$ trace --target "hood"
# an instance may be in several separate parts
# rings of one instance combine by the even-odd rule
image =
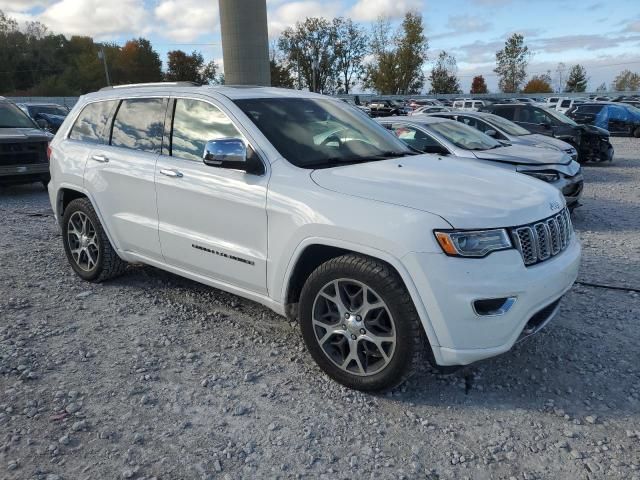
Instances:
[[[35,128],[0,128],[0,141],[23,141],[28,140],[39,141],[50,141],[54,136],[50,134],[34,127]]]
[[[533,146],[542,145],[547,145],[565,151],[571,148],[575,148],[573,146],[566,142],[557,138],[545,135],[539,134],[532,134],[530,135],[526,135],[518,138],[528,139],[531,143],[536,144]]]
[[[565,165],[570,163],[571,159],[566,153],[556,149],[548,148],[542,148],[519,144],[514,144],[509,146],[505,146],[488,150],[476,151],[471,151],[475,156],[480,159],[519,165],[556,165],[560,164]]]
[[[609,131],[599,127],[592,125],[578,124],[578,128],[582,131],[586,133],[593,134],[603,137],[609,137],[610,135]]]
[[[548,217],[558,211],[557,205],[564,206],[564,200],[560,192],[542,181],[502,168],[489,166],[470,159],[425,154],[409,157],[316,170],[311,173],[311,177],[316,184],[325,189],[343,194],[416,209],[440,216],[456,228],[466,229],[506,227],[529,223]]]

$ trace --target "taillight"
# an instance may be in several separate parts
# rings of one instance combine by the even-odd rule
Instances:
[[[51,160],[52,150],[50,144],[48,144],[47,149],[47,157],[49,161]]]

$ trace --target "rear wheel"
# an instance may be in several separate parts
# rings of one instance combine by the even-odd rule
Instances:
[[[316,269],[307,280],[302,290],[299,307],[301,331],[308,350],[321,369],[333,379],[348,387],[365,391],[378,391],[390,389],[402,383],[411,375],[422,360],[425,343],[421,325],[411,298],[398,275],[387,264],[371,258],[357,255],[345,255],[328,261]]]
[[[69,203],[64,212],[63,221],[63,244],[68,260],[76,274],[85,280],[98,283],[122,274],[126,268],[126,263],[117,254],[100,223],[96,213],[90,201],[85,198],[80,198]]]

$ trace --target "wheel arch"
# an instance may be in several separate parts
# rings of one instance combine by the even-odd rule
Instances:
[[[366,256],[385,263],[390,268],[398,275],[411,298],[418,314],[429,342],[433,349],[439,345],[438,340],[425,307],[410,275],[400,259],[387,252],[362,245],[355,245],[337,240],[317,238],[313,238],[302,241],[295,251],[286,273],[284,284],[283,300],[285,315],[293,321],[297,316],[299,296],[305,281],[312,272],[321,264],[333,258],[350,253]]]

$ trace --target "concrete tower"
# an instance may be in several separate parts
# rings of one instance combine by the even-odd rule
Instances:
[[[270,73],[266,0],[219,0],[219,4],[225,80],[227,85],[253,85],[270,86]]]

